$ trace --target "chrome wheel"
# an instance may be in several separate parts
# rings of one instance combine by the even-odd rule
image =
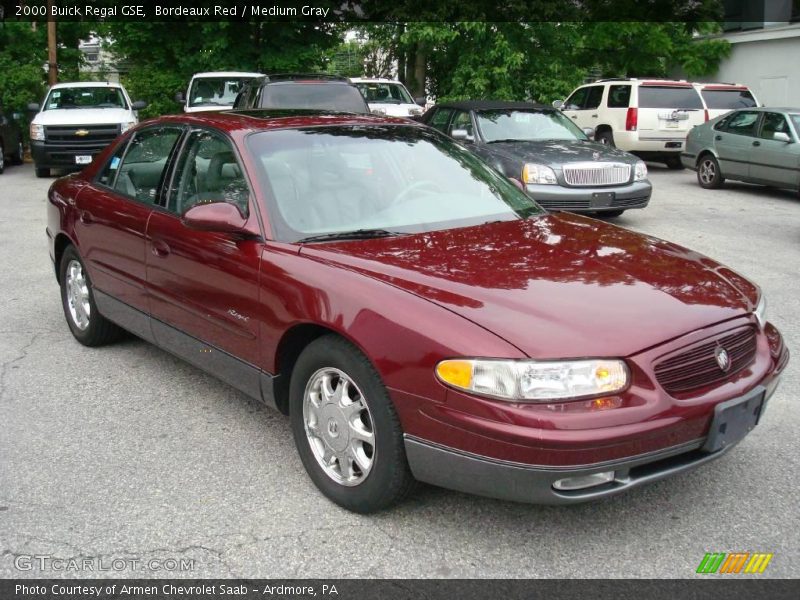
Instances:
[[[698,172],[698,175],[702,183],[709,185],[714,183],[717,175],[716,165],[711,159],[707,159],[701,162]]]
[[[88,283],[80,261],[72,260],[67,264],[66,275],[66,297],[69,313],[73,322],[80,330],[84,330],[89,326],[91,313]]]
[[[373,420],[363,394],[353,380],[344,372],[335,368],[324,368],[316,371],[310,378],[306,386],[303,399],[303,420],[307,439],[314,456],[326,475],[337,483],[349,487],[358,485],[364,481],[371,471],[375,458],[376,450]]]

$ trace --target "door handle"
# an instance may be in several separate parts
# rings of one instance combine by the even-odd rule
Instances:
[[[577,115],[572,115],[571,118],[573,119],[577,119]]]
[[[716,141],[718,141],[722,140],[722,136],[720,135],[716,135],[715,138]]]
[[[151,243],[151,251],[156,257],[163,258],[167,257],[171,252],[170,248],[168,244],[160,240],[153,240]]]
[[[594,114],[590,116],[593,118],[597,118],[598,116],[598,114]]]
[[[759,146],[761,145],[760,141],[756,140],[751,144],[754,146]]]
[[[82,224],[88,225],[92,223],[93,221],[92,214],[87,211],[84,210],[79,212],[79,219]]]

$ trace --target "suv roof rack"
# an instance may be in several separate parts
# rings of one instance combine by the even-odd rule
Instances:
[[[608,78],[600,79],[592,83],[610,82],[613,81],[671,81],[684,83],[688,81],[684,79],[674,79],[658,77],[623,77],[619,78]]]

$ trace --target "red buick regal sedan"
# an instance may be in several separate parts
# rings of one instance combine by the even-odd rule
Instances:
[[[289,415],[296,445],[309,476],[327,497],[351,511],[370,512],[396,503],[419,481],[491,497],[541,503],[573,503],[607,496],[702,465],[726,453],[757,424],[790,356],[778,330],[765,320],[765,301],[758,287],[724,265],[680,246],[580,216],[548,213],[513,184],[452,140],[420,124],[398,119],[298,111],[178,115],[144,123],[118,139],[82,173],[56,180],[49,193],[47,233],[67,323],[76,340],[91,347],[111,342],[125,329],[209,372],[247,394]]]

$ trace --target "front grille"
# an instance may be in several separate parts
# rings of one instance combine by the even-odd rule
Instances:
[[[591,201],[587,199],[554,198],[556,199],[536,199],[536,201],[539,205],[548,210],[564,210],[568,211],[577,210],[591,210]]]
[[[563,172],[565,181],[568,185],[577,186],[594,186],[615,185],[627,183],[630,177],[631,166],[623,163],[599,162],[579,162],[563,164]]]
[[[705,340],[681,349],[671,356],[657,363],[654,370],[658,382],[669,394],[684,393],[724,381],[748,366],[754,359],[756,351],[756,332],[752,326],[745,326],[712,340]],[[716,362],[715,351],[719,345],[728,352],[731,363],[729,371],[723,371]]]
[[[45,126],[45,140],[50,145],[61,145],[79,148],[83,147],[90,148],[103,148],[111,142],[119,135],[121,130],[119,124],[109,124],[107,125],[85,125],[63,126]]]

